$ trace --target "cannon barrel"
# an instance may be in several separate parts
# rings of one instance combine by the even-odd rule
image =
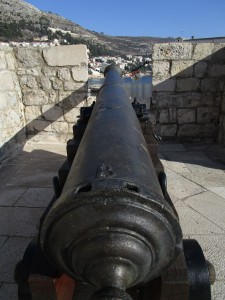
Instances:
[[[52,206],[41,227],[39,239],[42,249],[51,262],[63,272],[75,279],[91,284],[104,291],[108,287],[122,290],[157,277],[175,258],[181,248],[182,234],[178,219],[173,209],[164,198],[140,125],[125,89],[121,78],[122,72],[116,65],[110,65],[105,72],[105,81],[98,94],[96,103],[74,160],[68,177],[61,195]],[[122,299],[121,295],[116,298]]]

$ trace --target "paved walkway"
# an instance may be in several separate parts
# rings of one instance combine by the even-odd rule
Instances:
[[[168,180],[168,190],[179,214],[184,236],[197,239],[203,248],[206,258],[214,264],[218,278],[212,289],[213,300],[225,300],[225,149],[215,145],[189,144],[162,144],[160,148],[160,157],[166,169]],[[31,238],[37,235],[39,219],[43,211],[53,196],[52,180],[65,159],[66,151],[66,146],[61,144],[53,145],[27,143],[23,149],[0,163],[0,300],[17,300],[17,287],[14,282],[13,275],[15,265],[22,257],[24,251]]]

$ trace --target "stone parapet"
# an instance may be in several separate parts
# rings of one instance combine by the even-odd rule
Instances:
[[[155,116],[158,133],[167,138],[185,141],[197,140],[212,141],[218,140],[220,144],[225,144],[225,132],[224,130],[225,118],[223,110],[224,103],[225,79],[225,44],[177,42],[177,43],[154,44],[153,49],[153,60],[152,64],[153,74],[153,113]],[[170,116],[173,108],[173,118]],[[165,130],[166,126],[171,130]]]
[[[1,79],[0,94],[1,100],[0,105],[1,109],[0,136],[1,149],[0,158],[4,157],[9,149],[13,146],[18,145],[27,138],[31,138],[38,141],[66,142],[72,135],[72,126],[76,121],[79,111],[77,108],[88,104],[87,97],[88,63],[87,49],[85,45],[61,46],[55,47],[47,46],[43,47],[39,46],[35,47],[28,46],[0,47],[0,81]]]

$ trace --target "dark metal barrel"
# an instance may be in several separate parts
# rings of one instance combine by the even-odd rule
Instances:
[[[99,288],[112,287],[124,290],[129,287],[156,277],[173,261],[181,247],[182,234],[178,220],[173,210],[164,198],[138,120],[130,102],[122,81],[120,68],[110,65],[105,72],[105,81],[97,96],[97,100],[61,195],[54,204],[43,223],[40,234],[40,244],[47,257],[61,270],[66,273],[74,279],[89,283]]]

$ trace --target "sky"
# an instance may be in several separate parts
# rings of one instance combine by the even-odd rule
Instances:
[[[190,38],[193,36],[196,38],[225,36],[225,0],[153,0],[113,0],[109,1],[105,0],[83,0],[79,1],[75,0],[23,0],[42,10],[58,14],[78,24],[84,28],[109,35],[120,36],[142,36],[165,37],[175,37]]]

